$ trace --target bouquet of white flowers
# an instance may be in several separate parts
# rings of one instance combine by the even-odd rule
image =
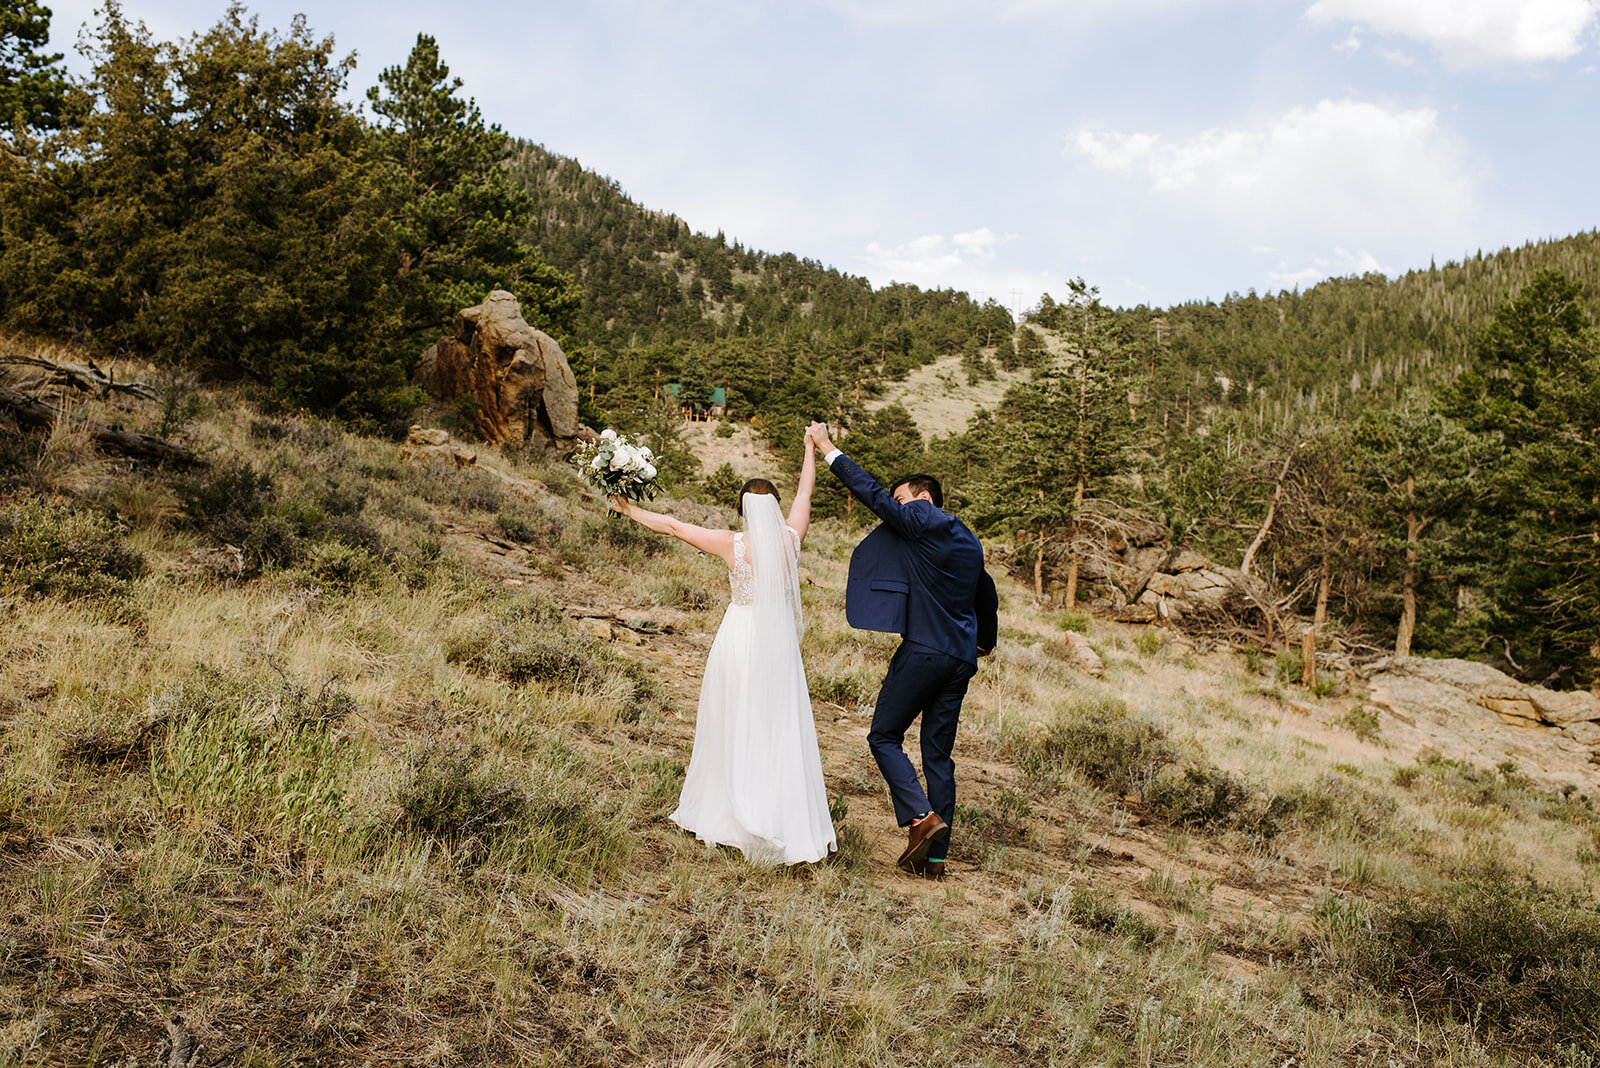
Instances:
[[[619,494],[636,502],[652,499],[659,490],[654,453],[646,446],[633,442],[613,429],[608,428],[602,432],[597,442],[580,444],[571,457],[582,475],[606,495]]]

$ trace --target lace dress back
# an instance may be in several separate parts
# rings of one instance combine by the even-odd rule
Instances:
[[[734,562],[729,572],[729,578],[732,595],[732,603],[736,605],[750,605],[754,603],[755,589],[755,578],[753,569],[746,556],[743,532],[734,533]]]

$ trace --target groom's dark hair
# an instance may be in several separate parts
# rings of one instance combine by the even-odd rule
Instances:
[[[753,493],[770,495],[781,503],[781,498],[776,487],[768,480],[761,478],[753,478],[746,482],[740,491],[736,506],[737,513],[742,517],[742,503],[744,495]]]
[[[926,492],[936,507],[943,508],[943,496],[941,484],[937,478],[926,474],[913,474],[899,479],[890,488],[891,495],[902,485],[909,486],[914,496]]]

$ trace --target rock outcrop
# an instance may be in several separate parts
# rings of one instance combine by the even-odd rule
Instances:
[[[1538,749],[1553,748],[1573,755],[1584,754],[1591,763],[1600,764],[1600,697],[1588,692],[1560,692],[1522,683],[1485,664],[1463,660],[1392,656],[1367,666],[1368,704],[1408,721],[1425,720],[1472,733],[1494,732],[1494,728],[1509,726],[1526,729],[1520,744]]]
[[[593,434],[578,422],[578,397],[575,377],[562,350],[552,338],[525,322],[516,298],[510,292],[495,290],[479,305],[460,311],[453,322],[453,336],[441,338],[423,354],[412,380],[442,401],[453,402],[465,396],[475,400],[468,413],[476,432],[492,444],[513,440],[542,443],[547,448],[566,449]]]

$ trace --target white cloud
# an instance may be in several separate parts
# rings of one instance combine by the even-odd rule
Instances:
[[[894,281],[928,287],[951,287],[962,289],[977,299],[991,298],[1009,307],[1019,299],[1024,305],[1060,279],[1047,272],[1023,270],[1000,255],[1001,247],[1019,239],[1015,234],[999,234],[986,226],[953,235],[927,234],[890,247],[873,240],[859,252],[851,269],[871,279],[876,286]]]
[[[1436,47],[1447,62],[1457,67],[1486,68],[1536,64],[1568,59],[1582,50],[1598,15],[1594,0],[1317,0],[1306,10],[1306,17],[1315,23],[1358,23],[1380,33],[1402,35]]]
[[[929,278],[944,278],[994,260],[999,244],[1015,239],[1014,235],[1002,237],[985,226],[975,230],[956,234],[948,238],[938,234],[923,235],[897,246],[886,248],[875,241],[868,244],[861,254],[861,260],[871,265],[873,274],[902,281],[917,281]]]
[[[1069,5],[1056,0],[819,0],[823,6],[857,23],[873,27],[897,26],[911,24],[923,25],[956,20],[980,20],[992,23],[1000,23],[1067,18],[1080,23],[1110,16],[1121,18],[1199,4],[1206,0],[1075,0]]]
[[[1361,47],[1361,42],[1356,28],[1352,27],[1348,35],[1343,41],[1337,42],[1333,45],[1334,51],[1349,52],[1358,51]]]
[[[1064,154],[1100,172],[1134,179],[1184,217],[1206,216],[1223,225],[1241,250],[1260,244],[1284,249],[1386,244],[1398,235],[1431,238],[1459,236],[1479,212],[1466,151],[1442,128],[1433,109],[1391,110],[1372,103],[1326,100],[1308,108],[1298,108],[1253,128],[1213,128],[1179,139],[1148,133],[1122,133],[1084,126],[1070,136]]]
[[[1353,252],[1341,247],[1335,247],[1330,255],[1312,257],[1298,267],[1287,261],[1281,262],[1266,276],[1273,290],[1310,286],[1330,277],[1365,274],[1374,272],[1388,274],[1393,273],[1384,267],[1372,253],[1364,250]]]

